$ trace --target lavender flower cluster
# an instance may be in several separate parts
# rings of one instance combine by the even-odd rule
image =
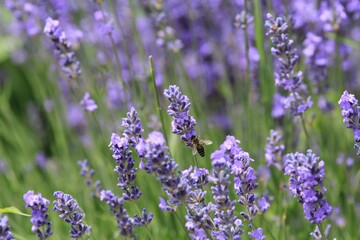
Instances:
[[[172,124],[172,133],[177,134],[175,135],[180,135],[181,139],[186,142],[186,146],[191,147],[192,145],[192,137],[197,136],[197,132],[194,128],[196,124],[195,118],[189,114],[191,104],[187,96],[182,94],[179,89],[179,87],[175,85],[171,85],[169,88],[164,90],[164,95],[170,102],[170,104],[167,111],[169,115],[173,118]]]
[[[25,193],[23,197],[27,208],[31,208],[32,210],[31,216],[31,221],[33,225],[32,227],[32,231],[36,233],[37,237],[40,239],[45,239],[51,236],[53,233],[51,229],[51,223],[48,219],[49,216],[47,212],[50,201],[42,197],[41,193],[35,194],[34,195],[34,191],[27,191],[29,192]]]
[[[285,108],[290,110],[291,113],[295,116],[304,114],[306,110],[310,108],[313,104],[310,96],[305,99],[303,98],[307,92],[307,88],[302,81],[303,75],[301,71],[297,72],[294,70],[295,64],[299,61],[299,57],[292,46],[294,42],[289,36],[287,32],[288,30],[288,25],[284,18],[280,17],[274,19],[272,15],[268,13],[267,17],[268,19],[265,24],[267,28],[266,36],[270,36],[271,40],[274,45],[271,49],[273,56],[277,58],[278,66],[277,72],[275,72],[275,85],[284,89],[284,90],[289,92],[285,102]]]
[[[360,106],[358,105],[358,101],[353,94],[350,94],[345,90],[342,95],[339,101],[338,102],[340,106],[344,124],[347,128],[351,128],[353,131],[354,137],[354,141],[356,142],[360,142]]]
[[[44,30],[44,32],[48,38],[53,42],[52,47],[56,56],[58,56],[59,65],[62,67],[62,71],[66,74],[69,79],[74,80],[78,78],[81,73],[80,62],[76,59],[74,51],[72,50],[72,46],[66,34],[60,26],[60,22],[49,17],[46,20],[46,24]]]
[[[10,231],[10,227],[8,223],[8,217],[6,216],[2,216],[0,213],[0,239],[9,240],[14,240],[12,232]]]
[[[113,132],[109,146],[113,153],[113,157],[116,161],[117,164],[114,170],[118,175],[118,182],[117,186],[121,188],[123,191],[122,197],[120,198],[113,194],[111,190],[101,190],[100,195],[100,200],[106,202],[109,206],[111,211],[115,217],[120,234],[131,239],[135,239],[136,235],[133,228],[135,226],[145,226],[151,222],[153,217],[152,213],[148,214],[144,207],[140,216],[136,215],[133,218],[128,215],[123,202],[130,201],[135,201],[141,197],[142,193],[135,184],[137,168],[134,168],[135,164],[130,147],[137,147],[137,144],[142,140],[141,135],[144,130],[143,129],[140,120],[137,115],[136,109],[132,107],[126,118],[123,118],[121,126],[125,129],[122,137]]]
[[[70,235],[71,238],[76,239],[82,238],[85,234],[89,234],[91,231],[91,227],[87,225],[83,224],[83,219],[85,215],[84,215],[83,211],[79,206],[77,202],[71,195],[58,191],[53,194],[58,199],[53,201],[54,205],[53,210],[59,213],[59,217],[61,218],[71,226]]]
[[[325,219],[332,213],[332,208],[326,200],[324,195],[327,191],[323,184],[323,180],[325,176],[324,162],[318,160],[321,159],[310,150],[305,154],[297,152],[294,154],[287,154],[284,158],[284,174],[290,176],[289,182],[290,184],[289,190],[290,189],[294,195],[299,197],[299,201],[303,206],[305,217],[310,223],[317,224],[321,223]]]

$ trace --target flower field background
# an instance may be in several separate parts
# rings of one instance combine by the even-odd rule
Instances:
[[[360,57],[360,0],[309,1],[179,0],[76,1],[4,0],[0,7],[0,239],[276,239],[358,239],[360,215],[360,176],[359,172],[360,110],[357,99],[360,95],[359,61]]]

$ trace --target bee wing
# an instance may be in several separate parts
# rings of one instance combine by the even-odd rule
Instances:
[[[192,154],[195,155],[196,155],[197,151],[196,147],[194,145],[192,148]]]
[[[208,145],[212,144],[212,141],[208,140],[202,140],[202,144]]]

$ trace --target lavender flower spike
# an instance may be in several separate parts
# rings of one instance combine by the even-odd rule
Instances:
[[[142,166],[148,174],[154,173],[159,181],[162,185],[165,192],[169,197],[169,200],[160,199],[160,203],[159,205],[162,210],[171,211],[175,211],[177,207],[181,205],[182,201],[184,201],[190,190],[190,186],[185,178],[178,175],[178,166],[167,151],[168,148],[165,144],[165,140],[161,132],[153,131],[155,132],[150,133],[147,140],[141,139],[136,146],[136,150],[142,160]],[[144,163],[145,159],[147,161]]]
[[[26,208],[31,208],[32,210],[31,216],[31,221],[33,225],[32,227],[32,231],[35,232],[39,239],[45,239],[51,236],[53,233],[51,230],[51,223],[52,222],[48,221],[48,216],[49,216],[47,212],[50,201],[42,197],[41,193],[36,194],[35,196],[34,191],[29,191],[23,195],[23,198],[25,202],[26,206]]]
[[[49,17],[46,20],[46,24],[44,28],[44,32],[47,37],[53,42],[52,48],[54,49],[54,53],[58,58],[58,62],[61,67],[63,72],[67,75],[69,79],[75,80],[81,74],[80,63],[76,58],[75,54],[72,49],[72,46],[68,39],[65,32],[60,28],[60,22]]]
[[[164,95],[170,102],[170,104],[167,111],[169,115],[173,118],[172,125],[172,133],[180,135],[182,140],[185,141],[187,146],[190,147],[193,145],[191,139],[193,136],[197,136],[197,132],[194,128],[196,124],[196,120],[189,114],[191,104],[187,96],[182,94],[179,89],[179,87],[175,85],[171,85],[169,88],[164,90]]]
[[[10,232],[10,227],[8,223],[8,217],[6,216],[2,216],[0,213],[0,239],[7,240],[14,240],[12,232]]]
[[[274,46],[271,49],[272,55],[277,58],[277,69],[275,73],[275,85],[289,92],[289,95],[285,104],[285,108],[290,109],[290,112],[295,116],[304,114],[306,110],[312,106],[312,102],[310,96],[304,99],[307,92],[306,85],[303,84],[302,79],[302,71],[297,72],[293,69],[299,58],[295,49],[292,48],[293,40],[289,38],[287,31],[288,30],[288,26],[285,20],[281,16],[274,19],[271,14],[267,14],[268,19],[264,25],[269,29],[266,33],[267,36],[271,36],[270,38]]]
[[[121,235],[133,239],[135,238],[135,234],[133,230],[134,224],[134,219],[133,219],[127,214],[126,210],[123,206],[123,199],[116,196],[110,191],[112,190],[102,190],[100,193],[100,199],[101,201],[105,201],[109,206],[111,211],[114,215],[115,216],[117,221],[117,225]]]
[[[279,132],[274,130],[270,130],[270,137],[267,138],[267,144],[265,148],[265,158],[267,162],[267,166],[269,167],[272,165],[276,167],[279,171],[282,167],[282,163],[281,161],[283,157],[283,153],[285,149],[284,145],[279,143],[282,139],[282,137]]]
[[[288,154],[284,157],[284,171],[285,175],[290,175],[289,184],[290,184],[289,188],[295,196],[299,197],[299,201],[303,206],[305,217],[310,223],[315,224],[321,223],[324,220],[331,214],[332,208],[325,199],[324,195],[327,191],[323,184],[323,180],[325,176],[324,163],[323,161],[319,161],[319,157],[314,154],[311,150],[308,150],[306,155],[302,153]]]
[[[129,144],[131,147],[135,147],[141,137],[141,135],[144,130],[142,127],[140,120],[138,117],[137,112],[133,106],[127,114],[127,117],[122,119],[122,121],[121,126],[124,127],[124,131],[123,135],[127,140]]]
[[[59,212],[59,217],[71,225],[70,236],[71,238],[76,239],[82,238],[85,234],[89,234],[91,230],[90,226],[83,224],[84,213],[83,212],[78,205],[77,201],[70,195],[59,191],[56,192],[54,192],[54,196],[58,199],[53,202],[54,206],[53,210],[56,212]]]
[[[360,108],[358,104],[358,101],[353,94],[350,94],[345,90],[342,95],[338,103],[339,104],[342,111],[343,121],[346,127],[352,129],[354,134],[354,141],[359,142],[360,142]]]

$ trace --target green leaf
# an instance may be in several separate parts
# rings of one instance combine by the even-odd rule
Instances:
[[[15,207],[8,207],[6,208],[0,208],[0,213],[12,213],[25,216],[30,217],[31,217],[31,215],[23,213],[18,209]]]

